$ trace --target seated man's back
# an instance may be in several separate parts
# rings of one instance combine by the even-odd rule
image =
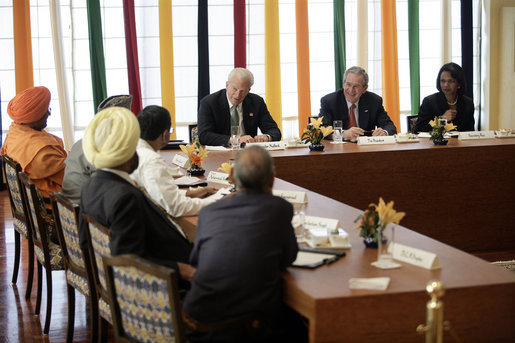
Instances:
[[[253,146],[241,151],[236,157],[234,167],[230,175],[238,190],[236,195],[219,201],[206,207],[200,212],[194,247],[189,261],[197,270],[193,278],[191,289],[186,296],[183,309],[187,315],[201,322],[222,322],[249,314],[256,314],[262,318],[262,327],[257,330],[247,330],[241,325],[207,335],[197,332],[190,333],[190,339],[195,342],[210,341],[219,342],[246,341],[252,338],[267,342],[278,337],[281,330],[279,322],[282,316],[281,299],[281,274],[296,258],[298,247],[291,222],[293,214],[293,206],[283,199],[272,195],[273,175],[273,160],[265,150],[257,146]]]
[[[131,181],[129,174],[138,166],[138,157],[136,147],[140,133],[138,122],[130,110],[119,107],[112,107],[99,112],[88,126],[82,143],[85,157],[98,171],[84,184],[81,194],[81,212],[91,216],[101,224],[109,228],[111,235],[110,249],[113,255],[129,253],[138,255],[153,261],[176,269],[184,277],[181,263],[186,263],[192,246],[185,237],[160,209]],[[81,217],[81,247],[85,247],[87,224]]]

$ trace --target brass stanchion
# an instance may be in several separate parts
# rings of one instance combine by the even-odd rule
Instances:
[[[445,293],[445,291],[443,283],[434,279],[426,285],[426,290],[431,298],[427,303],[426,308],[426,325],[420,324],[417,328],[417,332],[421,334],[425,334],[425,343],[443,343],[443,303],[440,299]]]

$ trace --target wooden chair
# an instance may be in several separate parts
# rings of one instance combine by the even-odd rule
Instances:
[[[189,139],[191,145],[198,137],[198,130],[197,123],[193,123],[195,124],[189,124],[188,127]]]
[[[79,230],[79,205],[72,202],[61,194],[57,193],[51,193],[50,196],[56,225],[57,233],[59,239],[63,257],[67,283],[68,315],[67,342],[73,342],[75,311],[75,289],[84,295],[90,304],[91,334],[92,341],[96,341],[98,334],[98,301],[90,264],[90,260],[80,247]]]
[[[407,129],[408,133],[416,133],[415,126],[418,119],[418,115],[410,115],[406,117],[407,119]]]
[[[15,250],[15,258],[12,279],[12,283],[16,284],[17,280],[21,255],[21,236],[27,239],[28,253],[28,267],[27,282],[25,296],[26,300],[30,298],[32,289],[34,266],[34,247],[32,237],[32,231],[26,203],[22,194],[22,186],[19,179],[18,174],[21,170],[20,164],[16,162],[6,155],[2,155],[2,169],[4,173],[12,211],[14,232]]]
[[[117,342],[185,342],[184,325],[182,318],[182,314],[178,288],[178,275],[173,269],[156,264],[135,255],[121,255],[114,257],[103,256],[103,262],[111,303],[116,338]]]
[[[26,198],[29,211],[29,216],[33,232],[32,234],[34,245],[34,251],[37,259],[38,281],[37,296],[35,314],[39,316],[41,303],[42,283],[42,267],[45,267],[47,294],[47,303],[46,316],[43,333],[48,335],[51,317],[52,299],[52,271],[59,270],[64,270],[64,264],[62,256],[62,251],[59,245],[51,241],[50,238],[55,229],[55,224],[53,218],[48,215],[44,204],[41,200],[38,190],[25,173],[22,172],[18,174],[23,187],[23,193]]]
[[[105,256],[111,256],[111,251],[109,246],[110,240],[110,234],[109,229],[103,226],[90,216],[84,213],[84,219],[88,222],[87,237],[91,268],[94,280],[98,302],[99,337],[101,342],[107,342],[107,336],[108,324],[113,325],[112,312],[110,304],[109,297],[107,290],[107,285],[102,258]]]

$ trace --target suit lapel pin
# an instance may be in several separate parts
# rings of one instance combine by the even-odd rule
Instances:
[[[368,112],[368,109],[367,109],[363,112]]]
[[[250,112],[252,113],[249,113],[249,116],[252,117],[254,116],[254,113]]]

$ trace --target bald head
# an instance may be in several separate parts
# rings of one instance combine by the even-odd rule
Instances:
[[[274,165],[273,160],[268,152],[259,146],[252,146],[241,151],[237,154],[233,171],[233,176],[239,190],[244,190],[258,192],[270,193],[273,184],[274,170]]]

